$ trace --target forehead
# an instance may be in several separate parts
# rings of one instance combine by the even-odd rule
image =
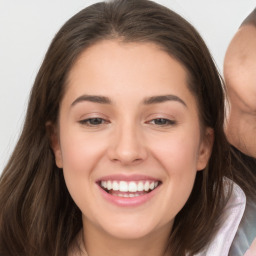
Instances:
[[[255,101],[256,86],[255,88],[256,80],[256,28],[251,25],[246,25],[241,27],[235,36],[230,45],[228,49],[225,57],[224,66],[224,76],[227,87],[230,91],[230,98],[231,102],[238,102],[242,101],[247,103]]]
[[[87,49],[83,51],[73,66],[69,74],[68,81],[68,88],[83,84],[86,90],[96,90],[99,85],[103,93],[109,93],[108,89],[110,86],[118,92],[119,89],[127,86],[136,93],[136,89],[145,88],[143,89],[149,88],[157,90],[166,87],[166,89],[171,86],[176,87],[173,85],[180,86],[185,85],[187,88],[187,72],[183,65],[181,64],[155,44],[151,43],[128,43],[115,40],[105,40],[99,42]],[[144,90],[146,95],[147,90]]]
[[[126,43],[115,40],[104,40],[84,50],[74,64],[69,74],[66,90],[61,105],[62,112],[70,107],[78,99],[87,99],[93,96],[95,102],[95,95],[97,99],[104,97],[118,113],[121,109],[125,112],[137,113],[148,106],[153,104],[144,104],[150,99],[161,96],[167,96],[175,106],[186,107],[194,117],[198,118],[198,108],[196,98],[188,86],[188,77],[186,69],[175,59],[156,45],[151,43]],[[177,101],[186,103],[177,105]],[[173,99],[180,99],[178,101]]]
[[[256,27],[252,25],[246,25],[241,27],[235,35],[230,44],[227,51],[225,61],[226,64],[244,64],[247,60],[252,60],[256,61]]]
[[[147,63],[147,68],[154,67],[154,64],[157,60],[158,65],[166,66],[166,64],[174,62],[174,57],[170,55],[161,47],[154,43],[150,42],[125,42],[121,40],[117,39],[109,40],[102,40],[94,44],[82,52],[73,66],[71,70],[71,76],[73,71],[78,68],[78,66],[89,64],[91,66],[98,63],[99,59],[101,65],[108,64],[112,63],[112,65],[116,65],[116,61],[120,62],[121,58],[123,67],[127,67],[127,70],[132,70],[135,65],[138,69],[138,66],[143,62]],[[130,62],[128,61],[132,61],[134,65],[132,66],[124,66],[124,64]],[[181,68],[185,72],[184,68],[181,63],[176,62]],[[151,62],[154,58],[155,62]],[[143,66],[140,67],[142,70]]]

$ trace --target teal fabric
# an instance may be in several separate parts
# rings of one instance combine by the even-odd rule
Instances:
[[[247,199],[247,201],[244,215],[239,226],[237,233],[231,247],[230,251],[229,256],[243,256],[246,251],[250,246],[252,242],[256,236],[256,200],[253,201],[252,199]],[[243,162],[252,173],[252,174],[256,175],[256,159],[252,157],[246,155],[234,147],[232,147],[236,154]],[[240,163],[234,156],[232,159],[233,163],[236,168],[243,169],[243,167]]]
[[[256,202],[252,202],[251,200],[247,202],[245,212],[243,216],[242,220],[239,226],[238,231],[233,241],[229,254],[229,256],[243,256],[247,250],[250,246],[256,236]]]

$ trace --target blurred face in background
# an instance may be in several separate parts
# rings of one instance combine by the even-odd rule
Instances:
[[[240,28],[232,40],[230,44],[226,53],[224,64],[224,75],[228,90],[228,94],[231,102],[231,107],[238,108],[247,112],[249,111],[255,114],[256,112],[256,27],[252,25],[245,25]]]

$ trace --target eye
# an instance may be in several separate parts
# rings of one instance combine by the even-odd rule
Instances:
[[[104,118],[100,118],[96,117],[94,118],[90,118],[79,121],[80,124],[90,126],[98,126],[108,123],[108,121],[103,119]]]
[[[160,126],[163,126],[174,125],[177,123],[173,120],[172,120],[164,118],[155,118],[157,119],[150,120],[149,123]]]

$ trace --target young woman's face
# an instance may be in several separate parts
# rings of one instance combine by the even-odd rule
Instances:
[[[192,189],[197,171],[205,168],[211,151],[211,131],[207,129],[200,133],[200,127],[196,99],[188,89],[186,72],[182,65],[152,43],[126,43],[110,40],[100,42],[85,50],[73,67],[69,75],[66,92],[60,106],[58,133],[58,138],[52,141],[58,167],[63,168],[64,175],[67,187],[72,197],[82,212],[84,228],[89,232],[96,231],[114,237],[131,239],[143,237],[161,232],[169,233],[175,217],[187,201]]]

